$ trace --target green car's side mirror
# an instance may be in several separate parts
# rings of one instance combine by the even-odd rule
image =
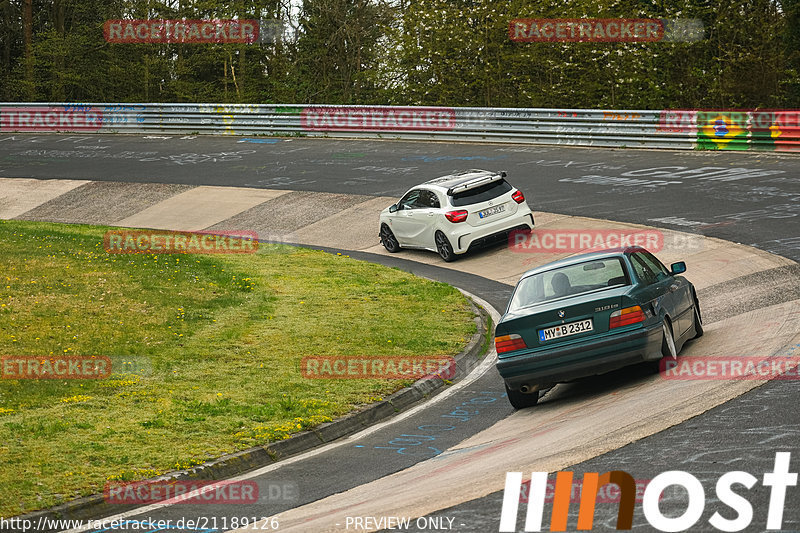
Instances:
[[[389,213],[393,213],[397,211],[398,209],[398,208],[397,204],[393,204],[393,205],[389,207]]]
[[[678,262],[671,264],[671,273],[672,275],[676,275],[684,273],[687,270],[685,262],[681,261],[682,262]]]

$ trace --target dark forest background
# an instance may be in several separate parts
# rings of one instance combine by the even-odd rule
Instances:
[[[0,0],[0,97],[2,101],[308,103],[643,109],[684,108],[800,108],[800,0],[751,0],[736,2],[721,0],[567,0],[282,0]],[[511,18],[596,18],[697,18],[704,22],[705,38],[694,43],[519,43],[509,40],[508,25]],[[107,19],[266,19],[283,21],[284,33],[280,40],[267,44],[113,44],[104,41],[103,24]]]

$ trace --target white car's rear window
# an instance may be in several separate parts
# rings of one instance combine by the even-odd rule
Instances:
[[[504,180],[500,180],[478,187],[459,192],[451,196],[452,205],[459,207],[484,202],[498,197],[512,190],[512,186]]]

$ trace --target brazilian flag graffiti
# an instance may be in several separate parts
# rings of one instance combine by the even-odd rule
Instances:
[[[792,110],[754,110],[750,111],[697,111],[697,148],[709,150],[745,150],[776,151],[800,151],[800,112]]]
[[[781,134],[779,122],[777,114],[771,111],[757,110],[751,112],[749,127],[750,133],[750,145],[753,150],[772,151],[777,150],[776,141]]]
[[[697,148],[707,150],[748,150],[748,113],[736,111],[697,111],[697,125],[698,131]]]
[[[768,111],[753,111],[752,142],[753,148],[760,150],[791,151],[800,151],[800,112],[789,110]]]

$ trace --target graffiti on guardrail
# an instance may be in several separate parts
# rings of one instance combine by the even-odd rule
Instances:
[[[478,131],[487,129],[502,119],[512,120],[518,117],[523,117],[524,121],[524,115],[515,111],[505,112],[498,112],[494,110],[488,110],[482,111],[472,110],[468,113],[456,113],[456,117],[454,130],[465,131]]]
[[[662,110],[660,114],[658,123],[656,128],[656,132],[663,133],[696,133],[696,122],[697,110]]]
[[[603,120],[611,120],[624,121],[637,119],[641,119],[642,115],[640,113],[636,113],[616,112],[613,111],[609,112],[603,112]]]
[[[662,110],[656,131],[662,133],[685,133],[696,134],[696,145],[697,149],[716,150],[754,150],[800,151],[800,111],[794,110]]]
[[[361,106],[223,104],[94,104],[88,103],[28,104],[0,103],[0,132],[41,132],[110,133],[114,132],[187,134],[268,135],[346,136],[350,133],[362,137],[375,137],[477,140],[481,142],[509,142],[548,145],[661,148],[672,149],[800,151],[800,110],[659,110],[655,111],[542,109]]]
[[[145,120],[143,113],[147,110],[147,106],[140,104],[114,104],[103,106],[103,125],[138,124],[142,124]]]
[[[70,112],[84,112],[91,111],[92,107],[90,104],[74,103],[68,103],[64,105],[64,110],[69,113]]]
[[[721,113],[700,111],[697,115],[698,137],[698,147],[704,149],[725,149],[744,150],[748,149],[747,140],[748,135],[746,115],[738,113]]]
[[[148,108],[141,104],[118,104],[95,106],[85,103],[68,103],[63,105],[65,112],[91,112],[94,108],[102,110],[102,126],[139,123],[145,122],[142,113]]]

